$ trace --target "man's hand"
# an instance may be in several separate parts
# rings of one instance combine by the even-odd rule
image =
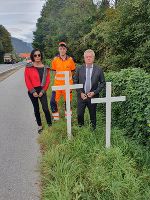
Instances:
[[[83,100],[87,99],[87,95],[83,93],[81,93],[81,97]]]
[[[41,97],[43,96],[43,93],[41,91],[38,96]]]
[[[90,92],[86,95],[90,98],[91,98],[96,94],[94,92]]]
[[[34,97],[38,97],[38,96],[37,92],[34,92],[33,95]]]

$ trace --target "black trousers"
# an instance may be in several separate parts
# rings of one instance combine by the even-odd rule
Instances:
[[[34,108],[34,112],[35,116],[38,126],[41,126],[42,125],[40,113],[39,104],[39,99],[42,105],[42,108],[45,115],[46,120],[48,125],[51,125],[52,124],[50,112],[48,108],[47,96],[46,93],[41,96],[43,97],[38,98],[40,97],[34,97],[33,94],[32,94],[28,92],[28,94],[30,98]],[[39,92],[37,88],[36,90],[39,95],[40,90]]]
[[[91,124],[93,129],[97,128],[96,127],[96,110],[97,104],[91,104],[91,99],[89,98],[85,100],[82,100],[82,99],[78,97],[77,102],[77,110],[78,124],[79,126],[83,126],[84,124],[84,118],[85,108],[87,107],[89,111],[90,119]]]

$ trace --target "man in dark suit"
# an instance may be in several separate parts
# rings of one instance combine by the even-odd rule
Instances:
[[[104,74],[101,68],[97,66],[94,64],[95,54],[93,50],[89,49],[84,52],[84,56],[85,64],[78,68],[77,69],[74,78],[74,83],[77,84],[83,84],[83,88],[77,90],[77,110],[78,122],[79,126],[83,126],[84,124],[84,117],[85,109],[87,106],[89,111],[90,117],[90,119],[92,127],[95,131],[96,125],[96,108],[97,104],[91,104],[91,98],[95,98],[99,97],[99,95],[100,91],[104,88],[105,84],[105,81]]]

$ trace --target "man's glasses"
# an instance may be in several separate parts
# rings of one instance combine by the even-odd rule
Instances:
[[[41,54],[34,54],[34,57],[41,57]]]

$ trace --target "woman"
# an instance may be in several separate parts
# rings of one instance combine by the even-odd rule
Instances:
[[[43,56],[40,50],[36,49],[31,52],[30,57],[33,63],[28,63],[25,69],[25,81],[28,91],[29,98],[30,98],[34,108],[35,117],[38,125],[38,132],[40,133],[42,130],[42,125],[40,113],[39,108],[39,103],[38,99],[39,99],[42,105],[42,108],[44,112],[48,126],[50,126],[52,125],[51,116],[48,107],[47,97],[46,92],[50,83],[50,71],[49,67],[43,65],[42,62]]]

